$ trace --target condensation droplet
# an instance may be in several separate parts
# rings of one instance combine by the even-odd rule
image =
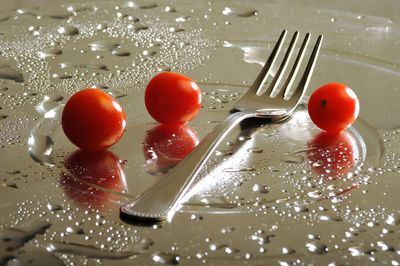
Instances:
[[[104,70],[108,71],[108,70],[107,66],[101,63],[83,63],[67,62],[63,62],[59,64],[60,68],[64,69],[67,68],[83,68],[99,70]]]
[[[225,7],[223,11],[221,12],[225,15],[232,15],[240,17],[249,17],[253,16],[257,14],[257,10],[251,8],[245,7],[241,7],[235,6],[237,7]]]
[[[260,193],[265,194],[269,192],[268,187],[269,186],[265,185],[255,184],[252,189],[255,193],[256,192]]]
[[[322,254],[328,253],[327,252],[327,246],[325,244],[318,242],[310,242],[312,243],[307,243],[306,246],[309,251],[313,253]]]
[[[57,211],[62,210],[62,208],[59,204],[55,204],[49,203],[47,205],[48,210],[53,211]]]
[[[343,218],[339,216],[333,215],[321,215],[317,218],[319,218],[319,220],[324,221],[330,221],[339,222],[343,221]]]
[[[28,150],[30,155],[33,160],[43,165],[52,166],[54,166],[54,162],[52,160],[49,156],[51,153],[54,142],[52,140],[49,136],[32,134],[29,138],[28,141]]]
[[[304,156],[303,156],[299,154],[294,154],[290,153],[288,154],[284,154],[286,155],[282,156],[281,160],[286,163],[290,163],[299,164],[303,163],[305,159]]]
[[[112,50],[112,54],[118,56],[123,56],[121,57],[130,56],[131,54],[131,52],[120,48],[115,48]]]
[[[65,26],[61,26],[58,28],[58,32],[61,34],[66,35],[72,36],[70,35],[75,35],[79,34],[79,31],[77,27],[69,25]]]
[[[62,50],[60,49],[53,48],[53,49],[42,50],[37,52],[37,55],[41,58],[54,57],[58,55],[62,54]]]
[[[4,79],[13,80],[17,82],[23,82],[24,80],[23,75],[19,72],[13,68],[9,65],[0,65],[0,78]]]
[[[161,252],[157,252],[153,254],[152,253],[151,257],[153,261],[158,263],[171,265],[175,265],[179,263],[179,261],[180,257],[178,255]]]
[[[148,9],[157,7],[157,4],[154,2],[141,1],[137,1],[133,2],[134,1],[130,1],[126,3],[126,6],[131,8],[135,8]]]

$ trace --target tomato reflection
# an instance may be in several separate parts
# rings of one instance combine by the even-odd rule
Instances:
[[[307,159],[313,171],[321,177],[325,177],[329,179],[334,180],[343,176],[353,169],[358,158],[358,150],[353,137],[348,132],[344,131],[337,134],[329,134],[325,132],[322,132],[316,135],[308,145],[311,149],[307,153]]]
[[[183,125],[179,126],[175,125],[159,125],[148,131],[147,135],[143,143],[143,151],[146,162],[144,167],[146,172],[156,175],[166,173],[171,168],[177,164],[191,152],[195,148],[198,143],[198,139],[194,130],[187,126]]]
[[[69,173],[63,173],[60,179],[60,183],[67,197],[80,206],[85,207],[91,207],[99,209],[111,206],[115,202],[121,197],[117,193],[111,192],[122,192],[126,187],[124,169],[118,157],[110,151],[106,150],[96,152],[92,152],[81,150],[77,150],[69,155],[64,164]]]

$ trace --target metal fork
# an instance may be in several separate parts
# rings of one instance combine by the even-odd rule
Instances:
[[[282,80],[284,72],[287,67],[297,41],[299,33],[295,32],[279,67],[267,89],[263,92],[263,86],[279,54],[287,32],[285,29],[280,36],[272,52],[261,71],[252,85],[246,93],[237,103],[234,108],[235,112],[229,115],[226,119],[216,126],[212,132],[204,138],[198,146],[165,176],[158,182],[143,193],[132,202],[121,207],[121,215],[141,220],[157,221],[165,219],[171,219],[175,211],[181,200],[193,183],[195,179],[207,160],[221,141],[228,133],[228,132],[244,119],[252,117],[269,118],[274,122],[286,119],[291,116],[301,100],[305,92],[312,74],[319,52],[322,43],[323,35],[319,35],[303,74],[296,88],[288,100],[287,93],[291,87],[297,74],[310,39],[310,33],[306,34],[297,56],[282,88],[275,97],[271,97],[271,93],[274,92]]]

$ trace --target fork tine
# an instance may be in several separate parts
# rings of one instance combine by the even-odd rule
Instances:
[[[288,48],[276,74],[275,75],[271,83],[268,87],[268,89],[262,94],[265,95],[270,96],[271,94],[276,88],[280,83],[284,73],[297,41],[299,32],[297,31],[296,31],[293,36]]]
[[[296,104],[295,103],[293,110],[297,105],[297,104],[304,94],[308,86],[308,84],[312,75],[321,46],[322,41],[323,39],[323,35],[319,35],[307,65],[303,75],[294,93],[290,99],[291,102],[295,102]]]
[[[284,40],[287,32],[286,30],[283,30],[269,57],[254,82],[249,89],[247,93],[257,94],[265,82],[267,78],[272,66],[273,66],[282,46]]]
[[[285,97],[285,96],[290,89],[293,83],[298,71],[304,57],[305,52],[309,42],[310,37],[310,33],[307,33],[304,39],[298,54],[294,63],[287,79],[280,92],[276,97],[281,97],[281,98]]]

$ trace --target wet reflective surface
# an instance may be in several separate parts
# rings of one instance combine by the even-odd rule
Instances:
[[[54,265],[125,265],[172,264],[193,265],[212,263],[217,265],[308,264],[379,264],[398,265],[400,250],[398,240],[400,219],[397,201],[400,169],[400,109],[397,102],[400,97],[400,56],[394,52],[400,42],[399,23],[386,19],[355,14],[296,8],[290,9],[251,1],[246,5],[224,1],[189,3],[182,1],[123,1],[61,6],[55,9],[21,9],[0,18],[0,142],[2,213],[0,220],[0,264],[18,265],[50,263]],[[255,120],[246,121],[236,128],[218,148],[171,222],[145,224],[120,217],[119,207],[134,198],[158,180],[223,119],[254,79],[282,28],[303,33],[310,31],[313,38],[323,32],[325,40],[307,95],[327,82],[339,82],[349,85],[360,99],[360,117],[352,127],[336,137],[326,136],[312,124],[306,110],[306,101],[292,118],[284,123],[270,124]],[[60,126],[60,116],[64,104],[74,92],[86,87],[96,87],[105,91],[119,101],[127,116],[127,129],[122,139],[108,151],[90,154],[76,149],[65,137]],[[144,107],[144,89],[150,78],[161,71],[172,71],[188,75],[198,83],[203,93],[203,106],[197,117],[183,129],[162,128],[150,118]]]

